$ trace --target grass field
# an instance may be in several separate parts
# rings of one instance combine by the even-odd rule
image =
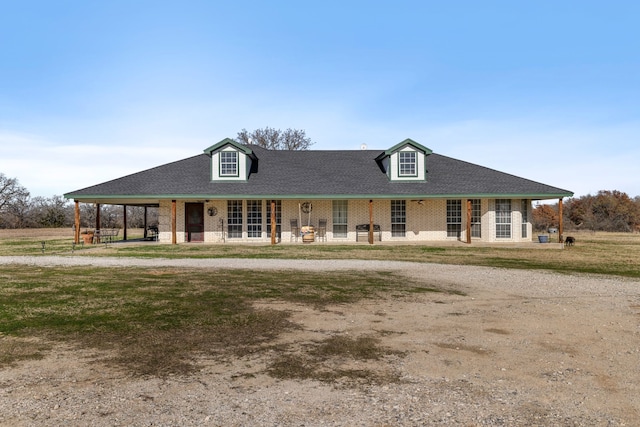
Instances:
[[[250,271],[186,271],[178,269],[159,269],[131,268],[113,269],[74,267],[49,268],[8,265],[0,268],[0,366],[7,366],[25,359],[42,357],[52,343],[61,342],[80,347],[109,351],[109,361],[140,375],[186,374],[197,368],[195,356],[225,357],[272,349],[269,343],[274,337],[296,326],[288,321],[288,313],[254,309],[255,301],[274,299],[320,307],[328,304],[356,302],[360,299],[405,296],[417,292],[446,292],[442,289],[424,287],[384,272],[350,274],[333,272],[300,274],[293,272],[270,273]],[[490,266],[523,269],[544,269],[570,273],[590,273],[640,278],[640,234],[572,233],[578,239],[575,246],[561,250],[543,250],[528,248],[416,245],[212,245],[198,244],[162,245],[158,244],[77,246],[73,255],[131,257],[217,257],[321,259],[371,259]],[[0,231],[0,255],[72,255],[70,230]],[[318,345],[314,353],[320,359],[341,351],[364,358],[374,358],[386,351],[373,339],[358,339],[336,342],[334,337]],[[271,374],[286,378],[301,367],[290,360],[270,367]]]
[[[403,245],[379,245],[357,244],[345,245],[323,244],[281,244],[272,246],[259,244],[191,244],[169,245],[160,244],[102,245],[75,246],[74,255],[97,256],[181,258],[185,257],[208,258],[235,257],[239,258],[324,259],[371,259],[487,266],[524,269],[546,269],[561,272],[573,272],[640,277],[640,234],[622,233],[611,233],[571,232],[577,239],[576,245],[562,250],[537,250],[537,244],[532,244],[530,248],[502,246],[493,247],[458,244],[453,245],[421,244]],[[72,251],[72,232],[68,229],[45,229],[41,230],[0,230],[0,255],[70,255]],[[142,230],[129,230],[129,238],[142,237]],[[42,251],[43,240],[46,247]]]
[[[126,268],[118,269],[86,268],[48,268],[16,266],[2,266],[0,271],[0,367],[10,365],[22,360],[41,357],[56,342],[103,351],[110,355],[105,362],[118,365],[135,375],[152,375],[187,374],[199,368],[194,359],[199,355],[222,358],[275,349],[268,343],[281,333],[297,326],[288,321],[288,312],[256,309],[252,304],[261,300],[274,300],[298,303],[321,309],[328,304],[353,303],[364,298],[379,298],[391,292],[396,296],[445,291],[411,283],[405,279],[384,272],[358,273],[308,273],[286,272],[220,271],[198,270]],[[338,346],[332,338],[317,345],[317,357],[330,356],[339,351],[365,358],[374,358],[385,351],[372,339],[342,339]],[[275,364],[271,369],[273,374],[283,377],[293,375],[286,367]]]

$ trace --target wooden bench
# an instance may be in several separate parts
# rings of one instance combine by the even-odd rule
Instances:
[[[114,228],[116,229],[103,229],[95,230],[94,237],[94,243],[102,243],[113,242],[118,235],[120,229]]]
[[[368,240],[368,236],[369,232],[370,224],[359,224],[361,225],[356,225],[356,241],[359,241],[360,234],[364,235],[367,240]],[[381,229],[380,225],[374,223],[373,227],[373,231],[378,234],[378,240],[381,241]]]

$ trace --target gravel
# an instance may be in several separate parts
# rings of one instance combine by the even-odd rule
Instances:
[[[625,278],[558,274],[548,272],[388,261],[334,260],[178,259],[140,259],[136,258],[29,256],[25,257],[0,257],[0,265],[13,264],[36,266],[164,267],[325,271],[395,271],[417,280],[437,283],[467,292],[467,296],[417,296],[412,300],[392,300],[337,307],[318,312],[305,307],[286,306],[304,328],[295,339],[312,340],[319,334],[347,333],[355,335],[384,330],[390,336],[385,345],[405,351],[405,356],[379,362],[400,374],[400,383],[354,385],[303,380],[277,380],[264,374],[265,355],[252,355],[240,360],[204,361],[202,372],[190,377],[134,378],[95,361],[100,357],[91,351],[59,347],[43,360],[31,361],[0,371],[0,426],[92,425],[97,426],[420,426],[424,425],[519,426],[639,425],[640,421],[640,344],[640,281]]]

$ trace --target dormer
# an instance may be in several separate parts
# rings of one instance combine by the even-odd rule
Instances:
[[[410,139],[406,139],[400,143],[381,153],[376,159],[381,168],[386,174],[391,181],[426,181],[426,171],[425,158],[433,152],[431,150]]]
[[[211,181],[246,181],[249,177],[250,172],[257,164],[257,158],[249,147],[241,144],[236,141],[226,137],[225,139],[210,147],[203,151],[211,157]]]

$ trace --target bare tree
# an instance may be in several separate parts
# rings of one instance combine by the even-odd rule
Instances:
[[[21,186],[16,178],[9,178],[0,172],[0,227],[7,228],[18,228],[24,226],[25,214],[28,209],[30,193],[27,189]]]
[[[25,188],[21,186],[16,178],[8,178],[2,173],[0,173],[0,212],[2,212],[12,204],[19,200],[28,198],[30,193]]]
[[[30,210],[29,217],[32,223],[42,227],[59,227],[70,226],[73,222],[73,209],[69,202],[61,196],[55,195],[49,198],[39,197],[33,198],[30,203]]]
[[[237,134],[237,140],[241,143],[247,145],[251,144],[260,146],[264,148],[275,150],[307,150],[310,146],[314,144],[306,135],[305,130],[291,129],[283,130],[266,127],[262,129],[257,129],[251,132],[244,129]]]

